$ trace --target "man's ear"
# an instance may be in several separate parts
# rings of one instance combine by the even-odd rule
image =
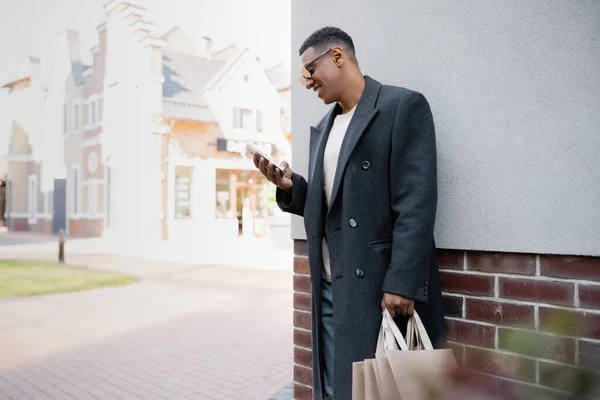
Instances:
[[[340,47],[334,47],[332,51],[334,63],[338,68],[342,66],[345,60],[345,56],[342,48]]]

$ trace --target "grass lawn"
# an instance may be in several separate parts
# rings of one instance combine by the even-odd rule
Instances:
[[[54,261],[24,260],[0,260],[0,298],[5,297],[34,295],[47,293],[79,291],[95,288],[122,286],[133,283],[136,279],[130,276],[114,272],[94,270],[79,266],[67,265],[61,265]]]

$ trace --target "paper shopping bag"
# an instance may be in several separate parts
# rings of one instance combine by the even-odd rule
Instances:
[[[352,379],[352,400],[366,400],[365,391],[364,362],[353,362]]]
[[[407,350],[386,350],[387,359],[399,394],[399,399],[406,400],[422,400],[440,397],[451,389],[452,384],[449,374],[456,366],[456,361],[451,349],[433,349],[430,339],[420,318],[416,312],[411,316],[407,330]],[[393,322],[388,324],[395,336],[402,336],[398,328]],[[388,313],[387,317],[388,323],[391,318]]]
[[[380,328],[376,351],[375,359],[366,359],[362,361],[353,363],[353,400],[376,400],[399,399],[395,381],[387,358],[386,350],[399,348],[393,332],[390,328],[388,319],[383,318]],[[402,348],[407,349],[404,339],[400,337]]]
[[[377,371],[375,365],[375,360],[371,359],[365,359],[364,364],[365,400],[381,400],[379,389],[377,383],[377,376],[376,378]]]

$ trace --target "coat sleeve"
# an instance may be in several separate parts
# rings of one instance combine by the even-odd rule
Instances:
[[[300,175],[293,173],[292,178],[293,185],[291,193],[287,193],[279,188],[276,189],[276,200],[278,205],[282,211],[301,216],[303,216],[307,192],[307,181]]]
[[[414,93],[409,101],[400,105],[394,122],[391,143],[390,182],[391,204],[395,220],[392,238],[392,252],[391,261],[383,283],[383,292],[395,294],[426,304],[433,242],[433,234],[437,203],[437,162],[435,132],[432,114],[426,98],[421,93]]]

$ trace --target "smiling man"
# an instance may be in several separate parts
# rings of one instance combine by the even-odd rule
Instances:
[[[338,28],[324,27],[309,36],[299,50],[303,67],[300,80],[303,86],[314,91],[323,102],[334,105],[316,127],[311,128],[308,179],[294,173],[285,162],[283,177],[273,164],[255,156],[254,163],[266,177],[277,186],[277,201],[282,210],[304,217],[312,286],[312,335],[314,398],[351,399],[352,362],[374,357],[383,309],[388,309],[402,330],[406,328],[407,316],[418,310],[433,343],[439,348],[445,342],[445,330],[440,280],[433,234],[437,200],[436,146],[434,124],[429,104],[422,94],[403,88],[384,85],[361,73],[351,37]]]

